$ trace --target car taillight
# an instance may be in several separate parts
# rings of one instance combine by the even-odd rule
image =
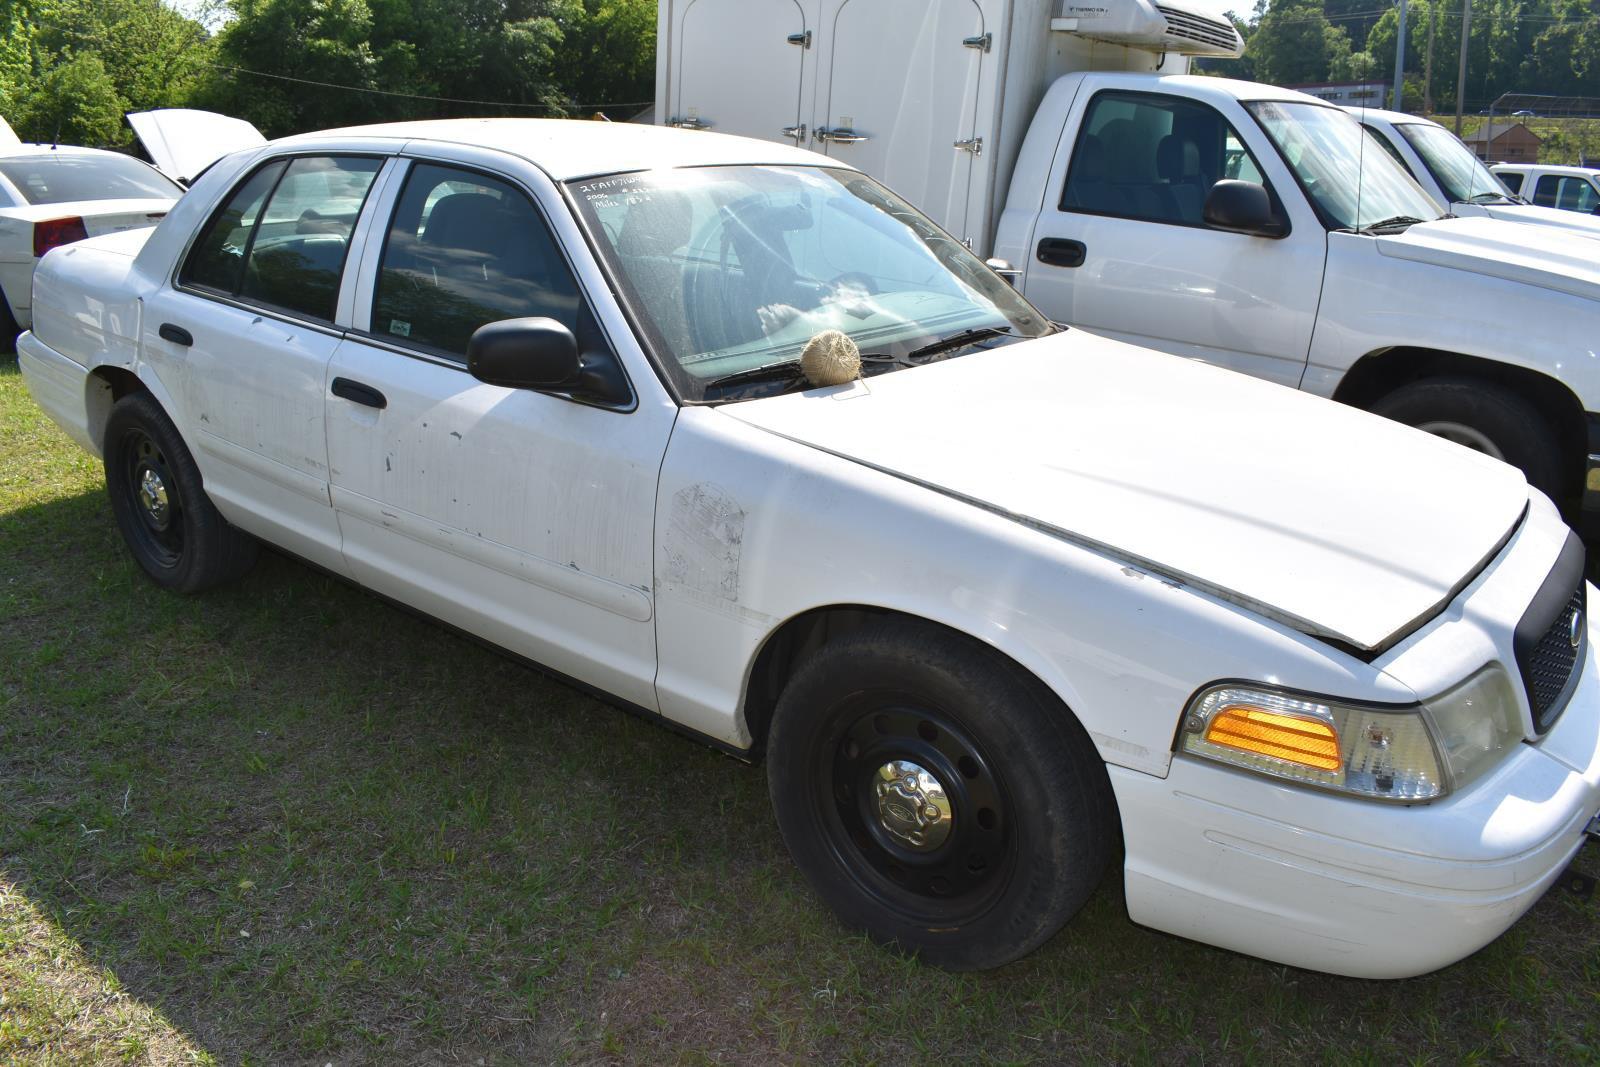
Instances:
[[[33,231],[33,253],[35,257],[41,257],[52,248],[84,239],[88,236],[83,217],[72,216],[36,222]]]

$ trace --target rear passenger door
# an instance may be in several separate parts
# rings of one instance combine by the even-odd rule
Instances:
[[[1292,218],[1289,235],[1277,240],[1213,230],[1203,220],[1204,201],[1213,183],[1226,178],[1264,183],[1282,208],[1276,185],[1293,182],[1280,166],[1277,182],[1263,162],[1276,163],[1270,145],[1248,142],[1233,124],[1206,102],[1165,94],[1107,89],[1075,104],[1071,152],[1056,159],[1024,275],[1025,294],[1053,318],[1132,342],[1226,366],[1297,387],[1303,374],[1316,316],[1326,252],[1326,231],[1318,224]],[[1290,184],[1287,196],[1300,196]]]
[[[434,158],[408,159],[406,173],[387,183],[359,271],[352,330],[327,367],[327,434],[333,496],[349,570],[361,583],[533,660],[645,707],[654,708],[653,521],[656,477],[676,410],[631,402],[602,406],[562,395],[483,384],[466,371],[468,338],[484,323],[519,317],[552,317],[572,330],[587,357],[616,356],[579,279],[581,268],[599,276],[555,187],[531,166],[507,164],[510,174],[487,152],[481,164]]]
[[[147,300],[142,322],[141,349],[180,408],[209,495],[228,519],[324,567],[340,568],[339,532],[331,509],[326,446],[322,426],[325,369],[338,343],[343,270],[364,203],[386,161],[380,155],[316,154],[273,158],[249,170],[223,199],[184,256],[173,281]]]

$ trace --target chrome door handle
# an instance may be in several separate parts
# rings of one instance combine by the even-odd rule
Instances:
[[[807,125],[803,123],[798,124],[781,128],[782,135],[795,140],[798,145],[805,141],[807,134]]]
[[[981,156],[983,148],[983,137],[975,137],[973,138],[954,142],[953,147],[958,150],[968,151],[975,156]]]
[[[818,128],[813,135],[816,140],[826,143],[849,145],[860,143],[870,139],[868,135],[858,134],[853,129],[847,128],[830,129],[826,128]]]
[[[697,130],[703,130],[711,128],[711,123],[697,117],[669,119],[667,125],[675,128]]]

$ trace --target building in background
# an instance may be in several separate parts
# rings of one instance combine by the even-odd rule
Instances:
[[[1528,163],[1539,162],[1539,149],[1543,139],[1519,121],[1514,123],[1490,121],[1471,133],[1463,135],[1462,140],[1484,162]]]
[[[1391,88],[1388,83],[1380,81],[1362,82],[1303,83],[1282,86],[1314,96],[1340,106],[1365,106],[1377,108],[1388,107],[1388,94]]]

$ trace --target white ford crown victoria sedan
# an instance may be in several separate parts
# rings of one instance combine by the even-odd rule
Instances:
[[[1285,963],[1360,977],[1409,976],[1451,963],[1497,937],[1548,888],[1595,829],[1600,800],[1600,686],[1579,543],[1515,469],[1406,427],[1254,379],[1053,326],[963,248],[888,190],[844,166],[801,150],[712,134],[575,122],[469,120],[362,128],[293,138],[224,158],[152,230],[88,240],[45,257],[20,361],[36,400],[80,443],[103,456],[114,515],[137,561],[162,586],[191,593],[242,573],[259,538],[744,757],[765,756],[780,830],[817,892],[850,924],[948,967],[996,966],[1040,946],[1080,908],[1122,842],[1127,906],[1135,922]],[[817,374],[819,351],[860,376]]]

